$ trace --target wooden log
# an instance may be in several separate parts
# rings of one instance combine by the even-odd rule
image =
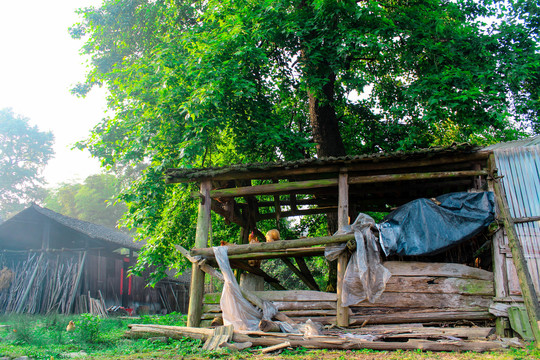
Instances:
[[[285,211],[280,213],[280,218],[285,218],[295,216],[315,215],[320,214],[324,214],[333,213],[337,212],[337,206],[318,206],[320,207],[299,210],[293,211]],[[265,213],[257,215],[257,221],[272,219],[276,217],[276,213]]]
[[[336,307],[336,302],[328,301],[323,302],[313,301],[314,302],[308,301],[292,301],[288,302],[288,301],[283,302],[279,301],[273,301],[274,306],[280,311],[284,312],[286,315],[290,312],[299,311],[324,311],[333,310],[335,313]],[[219,304],[209,304],[205,303],[203,306],[203,313],[221,313],[221,309]]]
[[[475,279],[493,281],[493,273],[488,271],[460,264],[450,263],[436,263],[414,262],[387,261],[382,264],[392,273],[392,276],[428,276],[449,277]]]
[[[201,183],[200,191],[201,199],[199,203],[197,224],[195,242],[195,247],[204,248],[208,246],[208,242],[211,219],[211,206],[210,191],[212,186],[210,180],[206,180]],[[204,273],[196,262],[192,264],[192,273],[190,289],[189,305],[187,323],[188,327],[198,327],[202,313],[202,302],[204,291]]]
[[[516,223],[523,223],[540,221],[540,216],[535,216],[531,217],[527,217],[513,218],[513,222]]]
[[[404,308],[435,308],[444,309],[449,308],[462,309],[468,311],[487,311],[492,301],[492,296],[476,296],[474,295],[466,296],[458,294],[422,293],[418,293],[412,292],[408,293],[402,292],[383,292],[380,298],[373,304],[366,301],[354,306],[354,308],[360,308],[383,307],[393,308],[397,307]]]
[[[320,292],[307,290],[288,290],[286,291],[271,291],[253,292],[253,294],[263,300],[269,301],[294,302],[333,301],[337,301],[337,295],[333,293]],[[208,304],[219,304],[221,293],[210,293],[204,295],[204,302]]]
[[[337,325],[343,327],[348,327],[349,323],[349,317],[348,319],[349,309],[346,307],[342,306],[342,302],[344,287],[344,278],[348,260],[348,253],[346,251],[339,255],[337,262],[337,284],[336,288],[337,292]],[[339,174],[338,183],[338,231],[344,231],[345,227],[349,224],[349,178],[346,171],[342,170]]]
[[[450,278],[431,276],[392,276],[389,280],[386,285],[385,293],[394,292],[402,292],[454,294],[494,296],[494,287],[492,281],[474,279],[460,278]]]
[[[266,354],[279,350],[286,348],[291,346],[291,343],[287,341],[280,344],[278,344],[261,349],[261,354]]]
[[[447,336],[457,337],[463,339],[485,339],[494,333],[495,329],[492,327],[425,327],[418,324],[415,326],[408,326],[404,325],[394,326],[396,325],[383,325],[369,326],[358,328],[348,329],[347,332],[354,334],[368,334],[380,337],[386,339],[413,338],[424,338],[449,337]]]
[[[377,183],[401,181],[413,181],[429,179],[455,178],[462,177],[487,176],[488,172],[484,170],[466,170],[464,171],[446,171],[442,172],[420,173],[396,174],[366,176],[350,177],[348,183],[351,184],[358,184]]]
[[[271,333],[267,333],[261,336],[251,336],[241,332],[234,331],[232,341],[239,343],[245,343],[249,342],[256,346],[271,346],[281,344],[286,341],[290,342],[292,347],[302,347],[314,349],[361,349],[394,350],[398,349],[409,350],[421,349],[428,351],[491,351],[501,349],[502,345],[500,343],[485,341],[433,341],[412,339],[406,342],[396,342],[366,341],[361,339],[347,338],[339,338],[335,336],[315,336],[305,339],[303,335],[285,334],[280,335]],[[138,325],[133,324],[125,336],[133,338],[160,336],[166,336],[176,339],[181,339],[186,336],[198,339],[206,339],[214,334],[212,329],[196,329],[199,330],[207,330],[207,332],[198,332],[193,330],[193,328],[171,327],[167,327],[154,325]]]
[[[228,256],[243,254],[273,251],[277,250],[294,249],[310,246],[322,245],[346,242],[351,239],[355,239],[353,234],[342,235],[290,240],[282,240],[266,243],[258,243],[228,246]],[[198,255],[210,258],[214,257],[213,250],[210,248],[193,248],[190,253],[193,257]]]
[[[509,245],[511,249],[512,253],[513,262],[517,271],[520,286],[530,324],[532,329],[536,347],[540,349],[540,308],[538,299],[527,264],[525,256],[513,222],[503,189],[498,181],[494,181],[493,186],[495,197],[499,212],[504,224]],[[494,155],[490,155],[489,161],[493,164],[495,162]],[[494,169],[496,166],[490,166]],[[496,178],[496,176],[491,177]]]
[[[271,321],[263,319],[259,322],[259,330],[263,332],[281,332],[281,329],[278,323]]]

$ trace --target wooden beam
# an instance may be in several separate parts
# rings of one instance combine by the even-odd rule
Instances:
[[[334,187],[338,185],[338,179],[334,178],[324,179],[300,181],[283,183],[267,184],[215,190],[211,191],[210,196],[213,198],[228,198],[259,195],[280,194],[295,191],[301,191],[311,189]],[[466,171],[451,171],[423,173],[391,174],[387,175],[377,175],[350,177],[348,181],[349,184],[356,184],[375,183],[405,181],[427,180],[432,179],[453,178],[479,176],[486,176],[489,172],[482,170],[468,170]]]
[[[266,243],[259,243],[240,245],[234,245],[228,247],[228,255],[234,255],[252,253],[273,251],[276,250],[295,249],[303,247],[329,244],[345,242],[354,238],[354,234],[348,234],[346,235],[341,235],[290,240],[282,240]],[[213,250],[208,248],[196,248],[191,250],[191,255],[195,256],[199,255],[207,257],[213,257]]]
[[[532,217],[527,217],[513,218],[513,222],[516,223],[524,223],[531,222],[540,221],[540,216],[534,216]]]
[[[306,248],[289,250],[285,250],[265,252],[261,252],[253,254],[249,253],[229,256],[229,260],[247,260],[268,259],[296,257],[303,257],[322,256],[324,255],[325,247],[314,247],[312,248]]]
[[[511,216],[503,189],[498,181],[494,181],[493,185],[497,206],[504,224],[509,245],[511,249],[513,261],[516,268],[519,282],[527,312],[535,340],[536,347],[540,349],[540,309],[538,299],[526,261],[521,243],[516,232],[513,219]],[[492,154],[489,161],[494,164],[494,156]],[[492,168],[495,169],[493,164]]]
[[[349,308],[342,306],[342,301],[344,286],[344,278],[348,260],[348,251],[344,251],[337,259],[337,325],[341,327],[349,327]],[[338,193],[338,231],[343,231],[349,223],[349,190],[348,188],[349,180],[347,172],[340,172],[338,184],[339,184]]]
[[[304,258],[302,257],[298,257],[298,255],[295,259],[299,269],[313,286],[312,290],[319,291],[320,291],[319,287],[314,278]]]
[[[337,210],[337,206],[326,206],[324,207],[320,207],[308,209],[292,211],[288,211],[282,212],[279,215],[280,218],[283,218],[295,216],[313,215],[320,214],[335,213]],[[258,216],[257,220],[264,220],[277,218],[277,213],[265,213]]]
[[[190,289],[189,305],[187,323],[188,327],[197,327],[199,326],[202,313],[202,307],[204,291],[204,272],[197,263],[193,263],[192,268],[192,273]],[[211,219],[211,201],[210,197],[211,185],[211,180],[206,180],[201,183],[200,193],[203,197],[199,203],[197,224],[195,242],[195,246],[201,248],[205,248],[208,246],[208,242]]]

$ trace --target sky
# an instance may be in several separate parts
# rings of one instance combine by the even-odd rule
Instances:
[[[76,9],[91,6],[99,6],[102,0],[0,0],[0,108],[12,108],[16,114],[29,118],[31,123],[43,131],[51,131],[55,137],[55,158],[50,161],[43,173],[49,188],[64,182],[80,182],[89,175],[101,172],[98,160],[91,157],[87,151],[71,150],[74,143],[88,137],[90,131],[105,116],[106,104],[106,92],[102,89],[95,89],[84,99],[78,98],[70,94],[69,89],[75,84],[84,80],[87,69],[84,58],[78,53],[83,44],[82,40],[75,40],[70,37],[67,29],[79,20]]]

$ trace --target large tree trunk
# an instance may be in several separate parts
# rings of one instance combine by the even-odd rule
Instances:
[[[318,157],[338,156],[342,156],[346,155],[344,146],[340,132],[334,103],[334,97],[335,75],[326,63],[321,66],[327,67],[328,81],[322,88],[318,97],[312,90],[308,91],[309,101],[309,112],[313,138],[315,143]]]
[[[334,102],[334,97],[335,75],[326,62],[320,66],[327,67],[325,73],[329,74],[327,83],[322,88],[318,97],[312,90],[308,91],[309,101],[309,112],[313,138],[315,143],[318,157],[341,156],[346,155],[345,150],[338,123]],[[329,273],[327,282],[326,291],[330,291],[335,292],[337,287],[337,261],[328,262],[329,268]],[[337,231],[337,214],[328,214],[327,218],[328,234],[331,235]]]

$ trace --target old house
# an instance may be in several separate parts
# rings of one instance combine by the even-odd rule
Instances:
[[[85,312],[104,313],[107,308],[115,306],[136,310],[140,307],[146,311],[157,312],[186,311],[189,280],[170,278],[163,280],[154,288],[146,286],[146,279],[142,277],[128,276],[129,267],[136,261],[136,253],[142,246],[125,233],[99,225],[71,218],[34,204],[0,224],[0,268],[3,268],[0,278],[0,312],[35,313],[81,313]]]

